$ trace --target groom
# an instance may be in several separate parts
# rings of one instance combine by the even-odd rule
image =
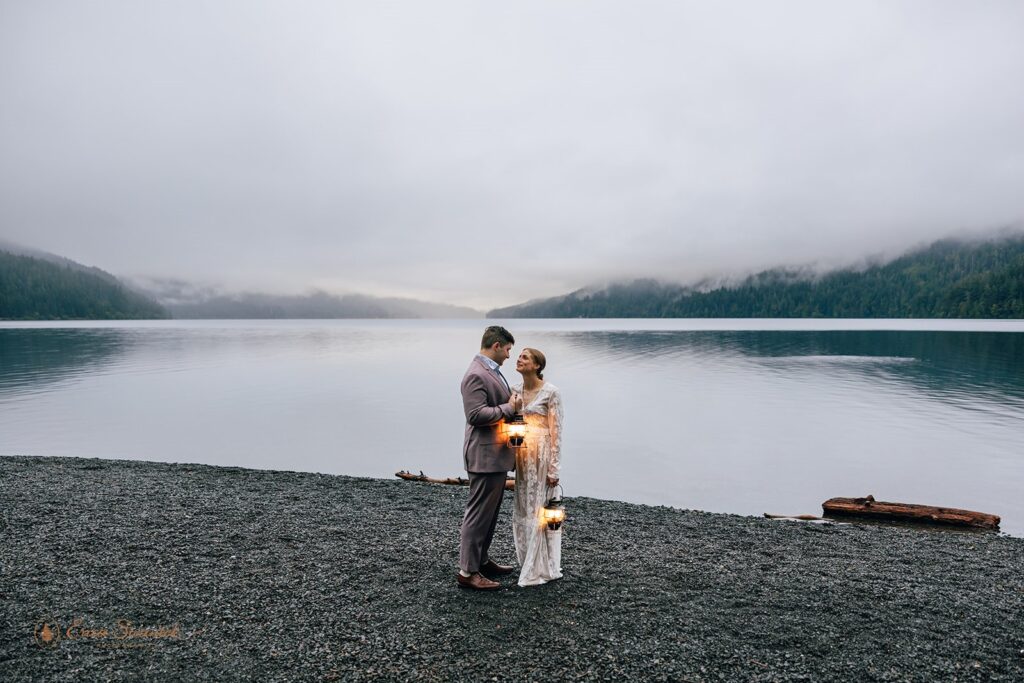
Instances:
[[[500,423],[522,409],[522,398],[512,392],[499,367],[509,357],[515,338],[502,326],[489,326],[484,332],[480,350],[471,363],[462,380],[461,391],[467,424],[464,445],[464,460],[469,479],[470,492],[461,528],[458,586],[481,590],[494,590],[501,586],[492,577],[510,574],[514,567],[497,564],[488,555],[502,500],[508,471],[515,469],[515,452],[502,439]]]

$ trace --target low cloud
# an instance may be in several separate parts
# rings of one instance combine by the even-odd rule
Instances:
[[[299,294],[310,289],[442,301],[488,309],[615,279],[654,277],[686,282],[783,264],[842,265],[953,234],[982,234],[1024,220],[1024,91],[1017,84],[1024,67],[1024,6],[1017,2],[843,2],[517,3],[513,6],[448,3],[168,2],[7,3],[0,17],[0,235],[128,276],[177,279],[236,290]]]

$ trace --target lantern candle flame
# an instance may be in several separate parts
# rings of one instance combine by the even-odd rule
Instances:
[[[524,446],[527,429],[527,424],[522,415],[517,413],[512,416],[512,418],[505,423],[508,440],[507,445],[513,448],[520,448]]]
[[[561,494],[550,497],[542,512],[542,519],[547,526],[548,530],[553,531],[559,530],[566,517],[565,509],[563,505]],[[562,489],[558,486],[559,491]]]
[[[551,530],[558,530],[565,519],[565,509],[560,507],[554,508],[545,507],[544,512],[544,520],[547,526]]]

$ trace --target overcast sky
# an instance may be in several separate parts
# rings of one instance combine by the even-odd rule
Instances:
[[[1022,224],[1024,209],[1024,1],[683,1],[405,2],[154,0],[47,2],[0,0],[0,238],[51,251],[123,276],[173,277],[249,290],[299,293],[311,288],[426,299],[490,308],[613,279],[653,276],[682,281],[784,264],[838,264],[948,236]]]

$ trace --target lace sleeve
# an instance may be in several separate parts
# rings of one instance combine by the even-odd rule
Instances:
[[[558,389],[554,389],[551,394],[548,409],[548,418],[551,448],[551,456],[548,468],[548,476],[555,478],[560,478],[560,461],[563,419],[564,415],[561,397]]]

